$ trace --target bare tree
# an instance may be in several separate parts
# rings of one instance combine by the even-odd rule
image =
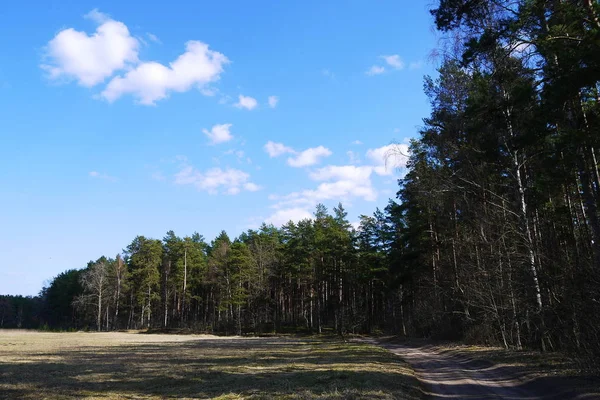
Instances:
[[[108,266],[106,261],[98,261],[87,269],[81,276],[81,283],[84,289],[84,294],[78,298],[78,302],[83,305],[93,304],[96,309],[96,320],[97,330],[101,331],[102,307],[105,301],[105,294],[108,289],[109,280],[108,277]]]

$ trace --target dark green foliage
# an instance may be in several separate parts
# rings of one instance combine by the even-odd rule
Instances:
[[[43,322],[55,329],[81,328],[83,324],[76,306],[74,303],[75,299],[83,293],[83,288],[80,280],[82,271],[73,269],[64,272],[55,277],[49,286],[42,289],[40,296],[43,302]]]
[[[432,112],[411,148],[410,171],[402,181],[399,196],[401,203],[392,214],[399,218],[400,237],[395,259],[409,301],[406,305],[408,332],[418,335],[461,338],[519,348],[523,346],[567,350],[588,355],[600,355],[600,322],[588,316],[600,314],[600,227],[598,209],[600,202],[600,178],[597,161],[600,60],[598,49],[600,29],[598,2],[592,1],[565,2],[531,1],[442,1],[433,12],[438,29],[460,38],[455,55],[446,55],[436,80],[426,79],[425,90],[431,100]]]
[[[42,303],[39,297],[32,297],[14,296],[2,295],[0,298],[0,329],[10,328],[23,329],[36,329],[42,327],[41,315],[42,317]]]

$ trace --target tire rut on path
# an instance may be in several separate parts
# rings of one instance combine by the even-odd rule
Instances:
[[[507,399],[522,400],[597,399],[597,396],[589,396],[578,394],[567,384],[560,384],[556,378],[541,378],[528,379],[510,367],[470,359],[467,355],[456,352],[448,352],[432,346],[413,346],[380,342],[374,339],[362,339],[361,341],[371,344],[380,346],[402,357],[411,365],[422,384],[425,395],[430,399]]]

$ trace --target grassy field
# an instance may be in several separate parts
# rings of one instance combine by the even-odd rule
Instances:
[[[194,335],[155,335],[128,333],[43,333],[24,331],[0,331],[0,398],[15,399],[73,399],[78,398],[129,399],[189,398],[244,399],[419,399],[421,395],[420,387],[411,369],[398,357],[380,348],[360,343],[347,343],[334,339],[286,337],[276,338],[228,338]]]

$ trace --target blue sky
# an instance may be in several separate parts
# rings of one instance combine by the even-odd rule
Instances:
[[[0,9],[0,221],[0,249],[4,259],[0,268],[0,294],[37,295],[45,281],[67,269],[84,267],[88,260],[118,254],[137,234],[161,239],[170,228],[181,236],[199,232],[209,241],[224,228],[232,237],[265,221],[277,224],[309,216],[319,201],[331,208],[341,200],[352,222],[386,204],[397,190],[396,180],[402,173],[403,157],[386,157],[394,141],[405,151],[407,138],[413,137],[430,108],[422,90],[423,76],[436,73],[429,56],[437,44],[426,2],[370,1],[146,2],[142,8],[130,2],[53,1],[37,2],[9,2]]]

